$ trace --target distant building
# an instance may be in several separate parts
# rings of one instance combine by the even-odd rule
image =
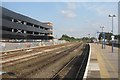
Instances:
[[[0,29],[0,30],[2,33],[2,39],[21,39],[36,40],[36,39],[39,40],[37,39],[44,40],[49,40],[53,39],[53,28],[52,30],[53,26],[52,23],[49,22],[45,23],[38,21],[29,17],[25,16],[21,14],[19,14],[10,10],[6,9],[7,8],[0,7],[1,8],[2,8],[2,17],[0,17],[0,20],[2,20],[2,29]]]

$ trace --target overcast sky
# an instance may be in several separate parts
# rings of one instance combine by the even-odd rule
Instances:
[[[58,38],[61,37],[62,34],[66,34],[70,36],[79,37],[88,36],[88,34],[91,34],[91,36],[97,36],[94,34],[98,31],[101,31],[100,26],[105,26],[104,31],[109,32],[110,32],[112,27],[111,24],[111,18],[108,17],[109,14],[115,14],[117,17],[115,18],[114,19],[114,33],[117,34],[118,34],[118,4],[117,2],[4,2],[3,1],[2,6],[6,7],[6,8],[16,12],[30,17],[38,20],[42,22],[44,22],[49,21],[53,23],[54,35],[56,38],[56,34]]]

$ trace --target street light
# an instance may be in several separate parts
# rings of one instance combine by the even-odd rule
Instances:
[[[97,45],[99,41],[99,39],[98,35],[99,31],[96,32],[97,36]]]
[[[102,27],[102,34],[103,32],[104,26],[100,26],[101,29]]]
[[[115,15],[110,15],[107,17],[111,17],[112,19],[112,30],[111,31],[113,36],[113,18],[117,16]],[[112,39],[112,41],[112,52],[113,54],[113,50],[114,44]]]
[[[100,26],[100,27],[102,30],[102,40],[103,40],[103,32],[104,26]],[[102,42],[102,48],[103,50],[103,45],[104,45],[103,41]]]
[[[117,16],[115,15],[110,15],[107,17],[111,17],[112,19],[112,28],[111,32],[113,33],[113,18]]]
[[[89,40],[90,38],[90,34],[88,34]]]
[[[89,41],[90,43],[90,34],[88,34]]]

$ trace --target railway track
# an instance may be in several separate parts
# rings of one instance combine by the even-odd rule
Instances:
[[[2,54],[0,57],[0,59],[4,59],[3,60],[7,58],[7,59],[13,57],[24,55],[26,54],[38,52],[43,50],[48,49],[56,48],[62,46],[68,45],[70,43],[65,43],[67,44],[63,44],[51,46],[39,47],[27,49],[15,50],[17,51],[4,52],[0,53]]]
[[[52,56],[48,58],[43,60],[43,61],[33,64],[33,66],[32,65],[30,69],[28,73],[28,70],[26,70],[27,72],[24,71],[22,75],[22,76],[19,77],[28,77],[26,76],[31,75],[35,73],[37,72],[35,71],[38,71],[53,64],[61,58],[67,55],[68,55],[68,53],[74,50],[81,45],[76,45],[72,47],[71,48],[61,52]],[[35,64],[36,66],[35,68],[34,66]],[[47,61],[46,62],[46,60],[47,60]],[[41,64],[38,64],[39,63]],[[39,67],[39,68],[38,69],[38,67]],[[32,68],[34,69],[31,69]]]
[[[47,52],[52,55],[45,55],[45,57],[42,56],[41,58],[40,55],[34,56],[36,58],[33,58],[33,56],[29,58],[32,58],[28,60],[23,61],[25,60],[23,59],[22,58],[23,62],[20,63],[19,61],[21,60],[18,60],[18,63],[15,64],[14,62],[16,61],[14,61],[13,60],[14,68],[16,65],[16,69],[11,67],[13,66],[13,65],[7,66],[8,67],[7,70],[5,66],[4,68],[3,66],[3,70],[10,71],[11,72],[15,75],[12,77],[21,78],[22,77],[23,78],[33,74],[37,72],[38,71],[39,71],[43,68],[47,66],[52,65],[52,64],[65,56],[66,56],[71,52],[73,51],[81,45],[81,43],[79,44],[74,44],[74,46],[72,45],[73,46],[69,46],[69,48],[63,50],[59,49],[62,50],[58,52],[57,50],[50,53],[51,52]],[[10,70],[9,70],[10,68],[9,67],[13,68]],[[6,64],[8,64],[7,62]]]
[[[51,65],[63,57],[68,55],[69,53],[70,52],[74,50],[80,46],[79,45],[75,46],[69,49],[59,53],[59,54],[54,55],[48,59],[46,59],[48,60],[42,63],[41,61],[41,64],[37,65],[39,62],[36,63],[37,66],[35,67],[37,68],[33,67],[35,69],[30,69],[32,70],[26,73],[23,73],[23,76],[19,76],[22,77],[27,77],[25,76],[34,74],[34,71],[36,74],[36,71],[40,71],[41,69]],[[38,67],[39,67],[39,68],[38,69]],[[28,70],[27,69],[27,71],[28,71]]]
[[[51,56],[52,58],[52,56],[61,52],[73,46],[68,45],[67,47],[66,45],[66,49],[63,49],[64,47],[59,49],[57,49],[53,51],[45,52],[41,54],[34,55],[28,56],[30,57],[21,58],[16,60],[10,61],[7,62],[2,64],[3,66],[2,65],[3,70],[8,71],[15,70],[14,69],[15,66],[20,69],[22,67],[22,68],[27,65],[32,64],[36,61],[40,61],[38,62],[46,60],[47,58]],[[61,51],[57,51],[60,50],[62,49],[64,50]],[[34,52],[34,54],[35,54],[35,53]],[[40,59],[39,60],[39,58],[40,58]],[[33,62],[32,63],[32,61],[33,61]],[[31,63],[30,64],[30,62],[31,62]],[[25,65],[23,65],[23,64],[24,64]],[[13,68],[13,66],[14,66],[14,67]],[[8,70],[7,69],[8,67]],[[22,66],[21,66],[21,65],[22,65]]]
[[[1,63],[4,65],[10,63],[11,63],[15,62],[13,63],[18,62],[28,60],[38,56],[39,55],[43,56],[48,54],[41,54],[44,53],[50,52],[54,50],[58,50],[63,48],[66,46],[60,46],[62,47],[55,47],[52,49],[46,50],[48,49],[43,49],[41,50],[40,48],[39,53],[37,50],[37,53],[34,49],[34,52],[29,52],[29,55],[27,52],[20,56],[21,55],[19,55],[15,57],[10,58],[2,59]],[[67,45],[66,47],[72,46],[72,44]],[[21,52],[16,52],[19,53],[23,53]],[[3,57],[4,57],[4,56],[3,55]],[[11,56],[10,55],[10,57],[11,57]],[[27,58],[27,59],[26,60],[26,58]]]
[[[69,62],[58,71],[51,79],[52,80],[58,80],[62,78],[63,80],[66,79],[67,79],[82,80],[84,73],[87,62],[89,50],[89,45],[85,45],[87,46],[84,46],[84,51],[81,53],[72,58]]]

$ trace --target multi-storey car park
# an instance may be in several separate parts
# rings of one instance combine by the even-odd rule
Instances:
[[[5,8],[1,7],[0,8],[2,8],[2,14],[1,14],[2,16],[0,18],[2,22],[2,28],[0,29],[2,33],[1,36],[2,34],[2,39],[4,40],[15,39],[32,40],[49,40],[53,39],[53,36],[52,23],[50,22],[43,23],[41,22],[26,16],[12,11]]]

